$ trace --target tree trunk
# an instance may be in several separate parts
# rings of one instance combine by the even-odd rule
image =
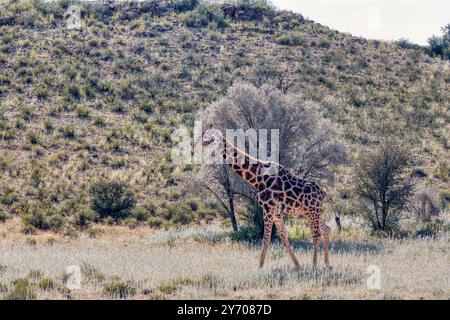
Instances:
[[[232,227],[234,232],[238,231],[238,227],[235,215],[234,204],[234,199],[232,195],[228,195],[229,209],[229,213]]]

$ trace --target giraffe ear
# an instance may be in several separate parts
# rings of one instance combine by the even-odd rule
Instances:
[[[213,125],[211,124],[209,124],[209,129],[212,129],[213,127]]]

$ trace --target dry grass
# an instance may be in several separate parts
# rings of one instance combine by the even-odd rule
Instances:
[[[47,244],[41,237],[35,244],[24,239],[4,237],[0,242],[0,282],[4,299],[14,289],[13,280],[28,277],[30,291],[39,299],[82,299],[132,298],[137,299],[223,299],[256,298],[280,299],[410,299],[414,298],[437,299],[450,299],[449,236],[445,234],[436,239],[392,240],[370,239],[333,241],[331,249],[332,270],[321,267],[317,271],[311,270],[311,248],[309,242],[297,241],[294,246],[302,264],[301,270],[294,269],[283,247],[276,243],[271,246],[266,265],[262,270],[258,270],[259,246],[230,242],[219,227],[212,226],[207,228],[189,228],[176,231],[153,231],[146,229],[124,232],[124,228],[112,228],[95,239],[82,234],[78,239],[59,238]],[[83,281],[81,290],[67,290],[63,283],[66,267],[74,264],[80,265],[83,273]],[[368,265],[377,265],[382,269],[382,290],[369,290],[366,285]],[[53,279],[52,286],[38,285],[43,279]]]

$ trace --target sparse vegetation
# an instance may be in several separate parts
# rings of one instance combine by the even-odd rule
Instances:
[[[101,180],[93,183],[90,190],[91,198],[91,208],[99,214],[100,218],[110,217],[116,222],[125,218],[130,215],[131,211],[135,205],[135,197],[128,184],[123,181],[113,181]]]

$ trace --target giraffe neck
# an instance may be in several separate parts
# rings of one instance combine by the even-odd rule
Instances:
[[[223,145],[221,148],[223,157],[226,162],[232,169],[234,171],[246,181],[254,187],[258,187],[257,175],[259,171],[261,165],[261,161],[251,156],[245,152],[241,150],[235,146],[230,142],[223,137]]]

